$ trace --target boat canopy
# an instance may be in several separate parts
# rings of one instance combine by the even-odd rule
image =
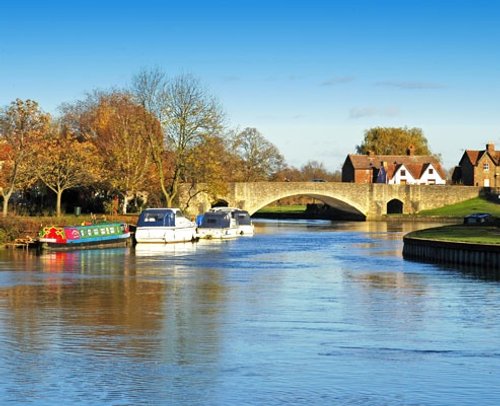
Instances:
[[[138,220],[137,227],[174,227],[176,214],[173,210],[169,209],[158,209],[154,210],[146,210],[141,213]]]
[[[251,225],[252,223],[251,218],[248,212],[247,211],[237,210],[234,212],[235,218],[236,220],[239,225]]]
[[[231,218],[230,213],[224,212],[206,212],[203,216],[200,227],[203,228],[226,228],[231,226]]]

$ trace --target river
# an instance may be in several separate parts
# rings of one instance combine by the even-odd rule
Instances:
[[[438,405],[498,405],[500,400],[500,283],[496,278],[447,267],[406,261],[401,257],[403,235],[412,229],[429,225],[310,221],[264,221],[258,224],[256,236],[221,242],[207,241],[201,243],[41,254],[19,250],[0,250],[0,404],[24,405]]]

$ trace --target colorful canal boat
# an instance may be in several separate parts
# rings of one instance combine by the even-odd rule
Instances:
[[[130,232],[127,224],[119,222],[102,222],[104,223],[86,224],[78,226],[48,226],[44,227],[40,230],[38,240],[42,249],[55,250],[64,250],[94,248],[117,247],[126,246],[130,238]]]

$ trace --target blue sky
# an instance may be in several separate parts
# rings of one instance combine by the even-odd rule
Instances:
[[[44,110],[56,114],[60,103],[78,100],[91,90],[128,86],[133,75],[143,68],[159,68],[171,76],[181,73],[192,73],[220,100],[226,114],[228,125],[234,128],[255,127],[282,152],[290,165],[299,167],[311,159],[322,162],[331,170],[340,169],[346,155],[362,142],[364,131],[375,126],[405,126],[422,128],[433,152],[441,154],[446,168],[457,164],[464,149],[482,149],[489,140],[500,146],[500,2],[476,0],[466,1],[367,1],[280,0],[142,1],[45,1],[1,0],[0,5],[0,106],[5,106],[16,98],[37,100]]]

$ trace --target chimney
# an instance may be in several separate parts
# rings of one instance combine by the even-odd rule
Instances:
[[[373,157],[375,155],[373,150],[369,150],[367,153],[367,154],[369,157]]]
[[[414,155],[414,151],[415,149],[414,145],[409,145],[407,149],[407,154],[408,156],[412,156]]]
[[[493,142],[490,141],[490,142],[486,144],[486,151],[491,154],[495,152],[495,147],[493,143]]]

